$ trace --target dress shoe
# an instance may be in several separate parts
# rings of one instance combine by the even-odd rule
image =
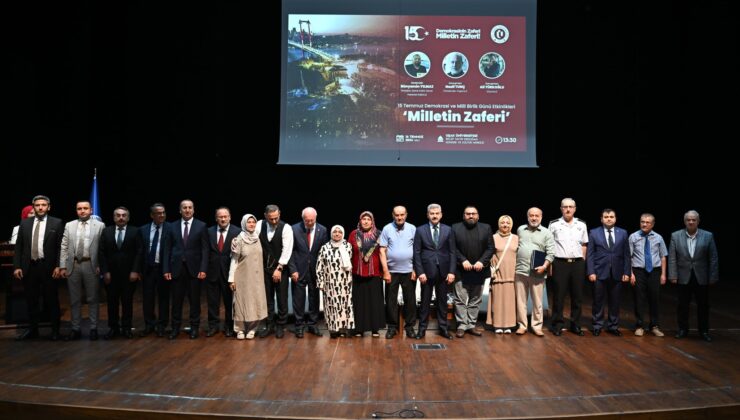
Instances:
[[[141,332],[139,335],[141,337],[145,337],[149,335],[154,332],[155,332],[155,328],[151,326],[146,326]]]
[[[687,330],[679,329],[676,335],[675,334],[675,338],[680,339],[684,338],[688,336],[688,332]]]
[[[405,333],[406,331],[406,336],[409,338],[416,338],[416,333],[414,329],[412,328],[406,328]]]
[[[123,329],[121,333],[123,337],[124,337],[128,339],[133,339],[134,337],[134,335],[131,329]]]
[[[214,327],[215,328],[208,328],[205,335],[207,337],[213,337],[218,331],[218,329]]]
[[[559,327],[554,327],[556,328],[552,328],[551,330],[553,334],[553,335],[557,336],[561,336],[562,334],[562,329]]]
[[[229,338],[234,337],[234,333],[233,329],[227,329],[224,331],[224,335]]]
[[[79,340],[81,337],[81,332],[77,330],[71,330],[69,334],[66,337],[65,335],[64,341],[68,341]]]
[[[304,336],[303,328],[299,327],[298,326],[295,330],[295,334],[296,338],[303,338]]]
[[[99,338],[97,329],[91,329],[89,333],[89,340],[91,341],[95,341]]]
[[[275,337],[278,339],[282,339],[284,336],[284,327],[282,326],[277,326],[275,332]]]
[[[192,328],[190,332],[189,337],[191,339],[197,339],[199,335],[199,331],[198,328]]]
[[[31,328],[24,330],[21,334],[16,337],[16,341],[20,341],[30,339],[34,339],[39,337],[39,334],[38,329],[34,328]]]
[[[340,333],[338,332],[330,331],[330,337],[331,339],[335,339],[339,337],[340,335]]]
[[[516,335],[523,335],[527,332],[527,328],[521,326],[515,331]]]
[[[712,339],[708,332],[703,332],[701,333],[700,334],[701,338],[706,342],[712,342]]]
[[[386,339],[391,339],[396,335],[396,331],[393,329],[389,328],[386,333]]]
[[[258,336],[260,338],[265,338],[275,332],[272,326],[269,326],[259,331]]]
[[[463,338],[465,334],[465,330],[461,329],[458,329],[456,332],[455,336],[459,338]]]
[[[601,333],[601,329],[599,328],[594,328],[592,331],[593,336],[599,336]]]
[[[452,341],[453,337],[446,329],[440,329],[439,331],[439,335]]]
[[[534,334],[539,337],[544,337],[545,333],[540,330],[534,330]]]
[[[421,339],[425,337],[426,330],[419,330],[417,334],[416,335],[416,339]]]
[[[110,340],[120,335],[120,330],[119,330],[115,328],[111,328],[103,337],[104,340]]]
[[[173,340],[177,338],[179,334],[179,330],[172,330],[168,336],[169,341],[170,340]]]
[[[474,329],[469,329],[465,331],[468,334],[479,337],[482,336],[482,332],[477,330],[473,328]]]
[[[156,328],[156,336],[160,338],[164,337],[165,335],[165,328],[163,327],[160,327]]]
[[[622,335],[621,331],[620,331],[617,329],[608,329],[607,331],[608,333],[617,337],[621,337]]]
[[[308,332],[318,337],[322,337],[323,335],[323,334],[319,329],[318,327],[314,325],[310,325],[309,327],[308,325]]]
[[[584,333],[580,327],[576,327],[572,326],[569,331],[579,336],[584,336]]]

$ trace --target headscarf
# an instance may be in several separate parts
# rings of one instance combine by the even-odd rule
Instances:
[[[342,239],[339,241],[334,241],[332,237],[330,244],[332,248],[338,248],[339,250],[341,262],[340,263],[341,268],[346,271],[350,271],[352,267],[351,259],[346,247],[343,245],[347,242],[344,239],[345,232],[344,228],[340,225],[335,225],[330,229],[330,234],[336,230],[340,230],[342,234]]]
[[[241,221],[241,225],[242,231],[239,235],[240,240],[247,244],[252,244],[259,241],[259,236],[255,233],[256,229],[251,232],[247,231],[247,222],[249,218],[254,218],[256,223],[257,220],[255,216],[251,214],[245,214]]]
[[[355,240],[362,256],[365,262],[368,262],[376,247],[377,247],[380,231],[376,228],[373,214],[369,211],[363,211],[360,216],[357,227]],[[369,216],[371,220],[371,228],[367,231],[363,231],[361,225],[361,221],[364,216]]]
[[[24,219],[28,218],[29,214],[34,211],[34,209],[32,205],[28,205],[22,209],[21,216],[21,220],[26,220]]]

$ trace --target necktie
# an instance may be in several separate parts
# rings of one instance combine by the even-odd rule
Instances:
[[[219,252],[222,252],[224,244],[224,233],[225,229],[219,229],[220,234],[219,232],[218,248]]]
[[[307,229],[307,245],[309,252],[311,248],[311,228]]]
[[[645,269],[649,274],[653,269],[653,264],[650,245],[649,236],[646,234],[643,235],[645,241],[644,250],[645,265]]]
[[[31,248],[31,256],[32,260],[39,260],[39,249],[38,251],[39,243],[39,234],[41,226],[41,219],[36,219],[35,226],[33,232]]]
[[[612,231],[612,229],[608,229],[608,248],[611,249],[614,245],[614,241]]]
[[[123,241],[123,227],[119,227],[117,236],[116,243],[118,249],[121,249]]]
[[[182,240],[183,238],[183,244],[184,246],[187,245],[188,238],[189,236],[188,221],[185,221],[184,224],[184,230]]]
[[[154,265],[156,262],[157,249],[159,240],[160,228],[157,224],[153,238],[151,242],[150,247],[148,261],[149,264]]]
[[[77,245],[75,251],[75,256],[78,260],[82,260],[84,256],[84,247],[85,231],[87,223],[86,221],[82,221],[79,228],[77,233],[78,235],[78,240]]]
[[[437,247],[438,249],[439,243],[439,225],[434,225],[433,228],[433,240],[436,248]]]

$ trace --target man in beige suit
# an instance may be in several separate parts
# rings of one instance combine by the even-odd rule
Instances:
[[[61,275],[68,279],[68,283],[71,308],[71,332],[64,340],[78,340],[81,336],[80,326],[81,316],[81,298],[83,283],[89,307],[90,329],[90,340],[98,340],[97,323],[98,315],[99,275],[100,271],[98,257],[100,237],[104,227],[103,223],[91,217],[92,211],[91,203],[87,201],[80,201],[75,205],[78,219],[67,223],[65,227],[60,250],[60,265]]]

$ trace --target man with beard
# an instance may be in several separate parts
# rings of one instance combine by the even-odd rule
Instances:
[[[490,275],[490,263],[494,250],[491,225],[479,222],[479,215],[476,207],[469,206],[465,208],[463,222],[456,223],[452,227],[456,246],[457,280],[454,285],[454,299],[457,328],[456,336],[461,339],[466,333],[481,337],[481,332],[475,329],[480,305],[482,298],[482,288],[486,278]]]

